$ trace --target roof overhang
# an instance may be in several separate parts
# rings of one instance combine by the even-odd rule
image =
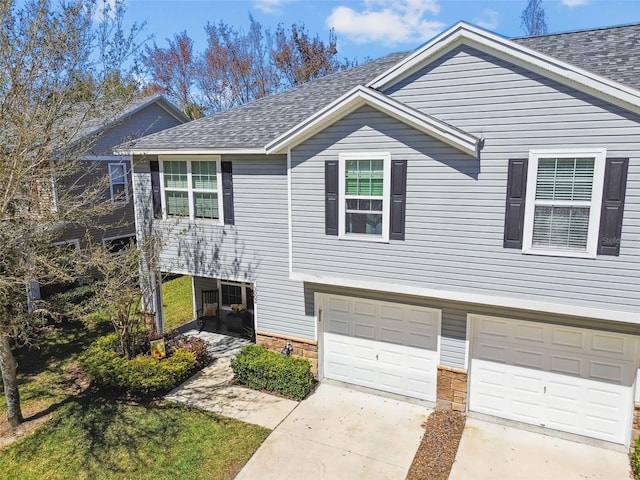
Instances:
[[[114,154],[119,155],[226,155],[247,155],[266,154],[265,148],[179,148],[167,149],[139,148],[123,146],[114,150]]]
[[[368,105],[449,145],[471,156],[476,158],[480,139],[472,135],[420,111],[407,106],[371,88],[358,86],[350,91],[315,114],[309,117],[276,139],[265,146],[266,153],[285,153],[289,149],[299,144],[362,106]]]
[[[517,65],[621,107],[635,113],[640,113],[640,91],[544,54],[477,27],[460,22],[429,41],[414,53],[368,83],[367,86],[379,90],[386,89],[459,46],[464,44],[496,57]]]

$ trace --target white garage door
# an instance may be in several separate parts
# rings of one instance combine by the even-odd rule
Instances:
[[[633,336],[576,328],[481,316],[472,316],[473,335],[469,398],[469,410],[622,444],[628,443],[633,407],[633,390],[636,370],[637,342]]]
[[[432,309],[336,295],[323,295],[321,300],[323,337],[323,377],[431,401],[436,399],[436,380],[438,359],[438,338],[440,326],[440,311]]]

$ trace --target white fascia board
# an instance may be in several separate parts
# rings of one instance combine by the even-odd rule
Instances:
[[[368,105],[390,116],[454,147],[473,157],[477,157],[478,138],[437,119],[407,106],[385,95],[370,88],[362,86],[358,86],[317,113],[311,116],[266,146],[267,153],[279,153],[291,148],[362,106]]]
[[[431,62],[436,60],[459,45],[464,44],[559,82],[636,113],[640,113],[640,91],[524,46],[485,30],[460,22],[433,39],[407,58],[369,82],[367,86],[380,90],[390,87]]]
[[[332,276],[316,275],[297,272],[292,272],[289,280],[349,288],[372,290],[400,294],[420,296],[444,300],[524,310],[561,315],[573,316],[634,324],[640,324],[640,313],[634,312],[610,310],[540,301],[505,297],[466,292],[461,292],[371,281],[364,281]]]
[[[133,148],[124,148],[114,150],[114,154],[119,155],[213,155],[236,154],[244,154],[248,155],[265,154],[267,153],[264,148],[252,148],[248,149],[242,148],[233,149],[207,148],[181,149],[163,149]]]

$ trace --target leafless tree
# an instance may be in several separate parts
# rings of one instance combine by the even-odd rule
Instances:
[[[530,36],[547,34],[548,30],[546,20],[546,15],[542,5],[542,0],[528,0],[527,7],[522,11],[521,18],[521,25],[527,36]]]
[[[44,284],[73,281],[80,271],[80,256],[55,243],[64,239],[65,229],[69,226],[89,228],[112,207],[105,193],[106,182],[98,181],[88,183],[78,156],[89,147],[84,140],[86,131],[119,110],[135,91],[136,63],[131,56],[136,47],[136,37],[142,26],[136,25],[126,32],[122,29],[123,3],[118,0],[113,7],[106,1],[100,12],[95,0],[69,0],[55,4],[49,0],[0,1],[0,246],[0,367],[6,400],[9,424],[14,428],[23,420],[17,379],[17,366],[13,352],[16,345],[32,341],[47,305],[30,301],[29,289],[34,281]]]
[[[281,90],[351,67],[356,63],[348,60],[338,61],[337,40],[334,30],[330,31],[328,42],[323,41],[318,35],[312,36],[304,27],[293,24],[289,30],[280,24],[274,36],[250,15],[248,31],[237,29],[221,21],[214,24],[210,23],[205,26],[208,45],[202,54],[193,51],[193,42],[186,32],[176,35],[164,49],[155,45],[147,50],[144,61],[151,74],[152,83],[148,88],[166,93],[184,109],[193,118],[206,112],[210,113],[238,106],[269,95]]]

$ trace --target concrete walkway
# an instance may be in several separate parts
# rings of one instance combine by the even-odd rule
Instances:
[[[209,345],[208,350],[216,358],[214,362],[168,394],[165,398],[173,401],[228,417],[274,429],[297,406],[298,402],[253,390],[243,386],[230,384],[234,376],[230,364],[231,358],[237,354],[242,347],[250,342],[244,338],[225,335],[204,331],[200,332],[188,330],[184,334],[196,336],[205,340]]]
[[[423,423],[431,412],[429,408],[349,389],[345,387],[322,383],[312,395],[300,403],[268,437],[236,478],[240,480],[267,479],[315,480],[320,479],[370,479],[383,480],[388,479],[401,480],[405,478],[423,434]]]
[[[629,460],[626,454],[571,441],[467,417],[466,424],[454,465],[450,474],[449,480],[491,480],[495,479],[528,480],[551,479],[574,480],[594,479],[607,480],[625,480],[631,478]]]

